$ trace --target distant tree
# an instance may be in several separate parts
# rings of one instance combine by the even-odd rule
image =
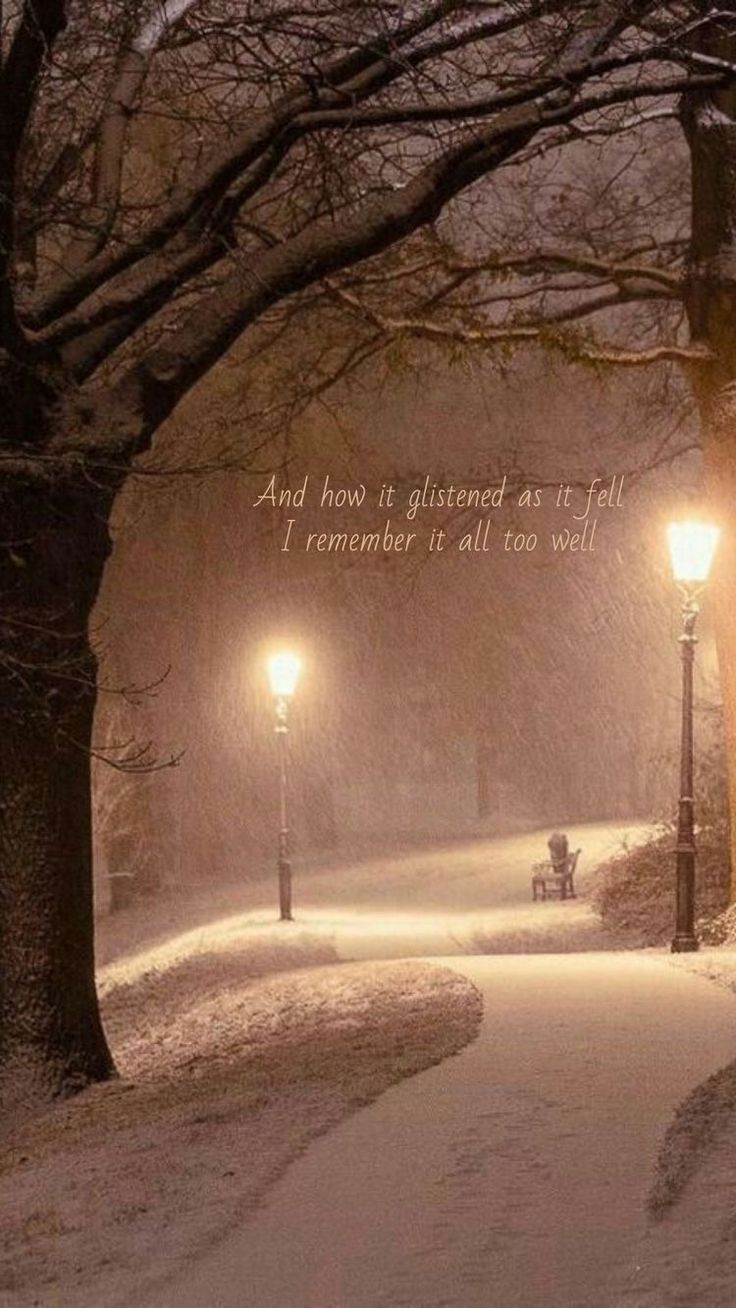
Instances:
[[[280,307],[361,296],[389,248],[403,246],[390,271],[397,304],[421,254],[410,239],[448,209],[448,230],[467,213],[452,206],[472,190],[481,244],[483,202],[492,205],[494,176],[593,129],[614,137],[684,94],[683,122],[695,165],[695,225],[685,295],[695,343],[657,343],[656,356],[690,361],[705,419],[711,468],[724,487],[733,487],[734,326],[732,18],[699,3],[421,0],[235,2],[183,0],[86,5],[60,0],[11,0],[3,12],[0,78],[0,377],[3,540],[0,558],[3,730],[0,745],[0,1050],[3,1105],[74,1090],[113,1071],[99,1017],[93,977],[89,775],[96,669],[88,622],[110,547],[108,522],[116,496],[135,463],[180,402],[246,331],[278,332]],[[662,250],[644,265],[641,250],[613,263],[581,257],[569,263],[569,273],[606,283],[610,301],[644,287],[650,296],[670,297],[681,284]],[[724,667],[736,733],[736,658]],[[723,627],[726,649],[736,647],[736,607]],[[347,272],[363,264],[359,286]]]

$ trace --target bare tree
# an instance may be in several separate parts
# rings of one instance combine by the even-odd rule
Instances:
[[[70,1091],[113,1072],[94,996],[92,939],[89,770],[96,663],[87,624],[109,549],[108,520],[116,493],[167,417],[237,340],[297,296],[356,293],[343,274],[396,248],[408,251],[394,288],[397,299],[411,270],[411,238],[459,200],[551,142],[638,118],[684,94],[686,132],[695,161],[696,227],[686,296],[696,345],[658,344],[659,353],[695,360],[715,470],[730,486],[733,385],[731,237],[733,221],[731,16],[698,3],[425,0],[354,3],[163,0],[92,6],[55,0],[17,0],[5,9],[0,76],[0,276],[3,546],[0,561],[4,727],[0,749],[0,953],[0,1047],[3,1103]],[[609,274],[614,287],[670,287],[657,259],[653,268]]]

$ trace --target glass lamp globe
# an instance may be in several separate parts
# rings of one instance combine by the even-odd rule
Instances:
[[[289,698],[295,691],[301,668],[301,659],[295,653],[288,651],[280,651],[270,656],[267,663],[269,682],[273,695],[278,698]]]
[[[714,525],[694,520],[671,523],[667,529],[667,536],[673,577],[676,582],[686,584],[702,584],[707,581],[712,561],[719,537],[719,528]]]

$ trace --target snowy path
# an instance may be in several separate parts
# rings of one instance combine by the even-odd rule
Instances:
[[[146,1308],[465,1308],[599,1308],[615,1302],[614,1275],[631,1258],[662,1133],[679,1101],[700,1081],[736,1054],[734,998],[654,955],[602,954],[470,957],[451,960],[483,991],[485,1012],[480,1038],[460,1055],[397,1086],[313,1145],[277,1184],[253,1219],[175,1281]]]
[[[546,856],[547,829],[384,857],[294,875],[295,929],[328,937],[342,959],[396,958],[497,953],[571,952],[616,948],[621,944],[602,928],[599,917],[584,899],[588,882],[596,865],[621,852],[624,839],[633,844],[648,838],[653,829],[645,823],[607,822],[567,828],[571,848],[582,847],[581,867],[577,882],[580,899],[533,904],[530,892],[531,863]],[[249,917],[251,923],[262,928],[273,923],[273,886],[271,877]]]

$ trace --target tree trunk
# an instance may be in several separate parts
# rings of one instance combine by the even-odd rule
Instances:
[[[728,89],[711,94],[703,93],[686,98],[681,117],[692,159],[692,235],[685,290],[685,298],[692,340],[708,347],[712,360],[693,368],[692,381],[700,415],[709,509],[722,528],[709,594],[713,607],[725,725],[730,817],[730,853],[732,877],[736,876],[736,533],[733,527],[736,502],[736,90]],[[719,36],[706,38],[706,53],[734,57],[730,37],[725,48]],[[736,884],[732,881],[732,898],[736,898]]]
[[[734,410],[730,422],[730,437],[726,440],[712,417],[712,411],[706,413],[703,438],[708,498],[714,518],[722,528],[711,581],[708,590],[708,601],[713,611],[721,693],[723,706],[726,753],[730,840],[731,900],[736,899],[736,601],[736,542],[731,524],[736,504],[736,392],[730,400]]]
[[[96,661],[89,642],[88,623],[109,547],[107,521],[111,497],[84,469],[44,483],[35,478],[5,477],[0,494],[4,538],[0,544],[0,688],[4,713],[0,737],[0,1111],[26,1110],[41,1099],[71,1093],[91,1082],[109,1077],[114,1069],[100,1020],[94,980],[90,776],[90,751],[95,692]]]

